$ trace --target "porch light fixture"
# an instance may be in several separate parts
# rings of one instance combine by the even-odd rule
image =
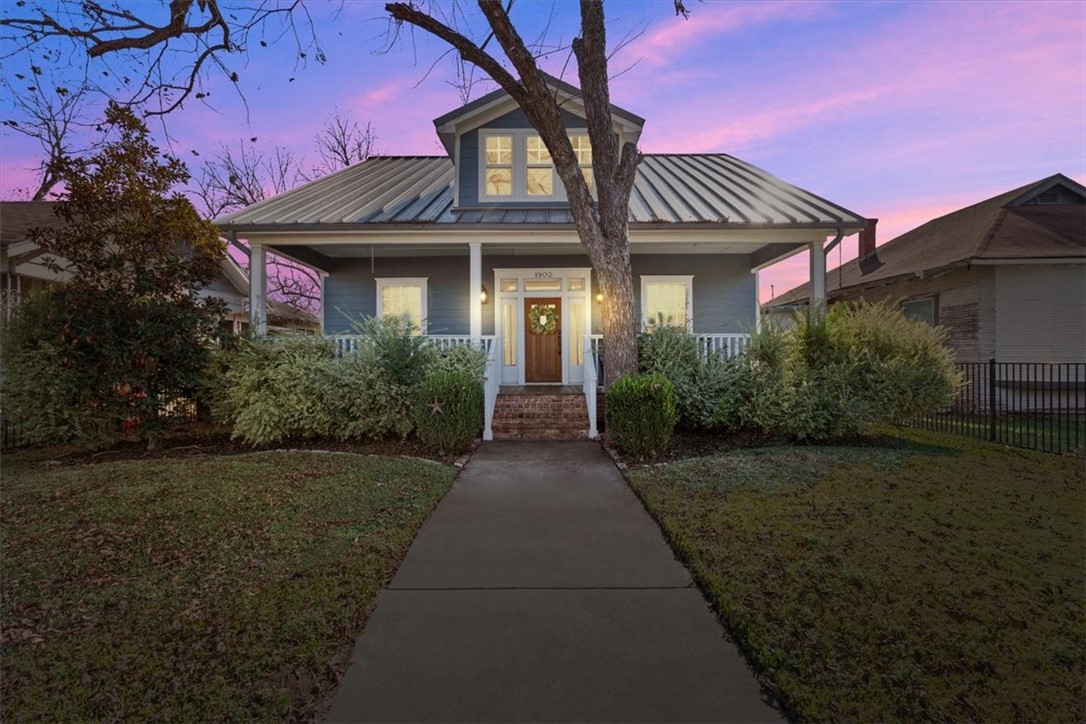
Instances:
[[[597,303],[602,303],[603,299],[603,296],[602,292],[598,292],[595,296]]]
[[[485,285],[482,285],[480,295],[480,301],[483,305],[487,304],[488,300],[488,293]]]

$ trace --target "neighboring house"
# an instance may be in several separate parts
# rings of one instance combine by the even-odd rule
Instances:
[[[500,89],[436,119],[433,124],[447,155],[376,157],[216,220],[223,230],[248,240],[255,254],[270,249],[327,273],[323,318],[326,333],[346,333],[353,317],[404,315],[430,335],[454,335],[494,345],[492,384],[518,386],[547,383],[595,388],[590,337],[601,330],[598,282],[577,235],[562,187],[545,147],[518,105]],[[647,154],[640,165],[630,201],[629,234],[637,313],[644,322],[660,320],[688,327],[711,348],[737,344],[758,321],[757,270],[811,246],[820,248],[828,235],[855,233],[864,227],[864,218],[726,154]],[[548,77],[563,107],[563,116],[580,163],[590,179],[592,159],[579,89]],[[645,120],[621,108],[612,107],[613,128],[621,141],[638,142]],[[263,280],[254,278],[251,299],[258,325],[265,291]]]
[[[48,267],[53,258],[47,255],[29,238],[31,229],[58,226],[63,222],[53,213],[54,202],[0,202],[0,296],[0,309],[3,319],[7,320],[15,306],[30,293],[63,283],[70,277],[64,270],[53,271]]]
[[[892,300],[908,314],[948,330],[950,347],[960,362],[983,362],[993,358],[1001,362],[1086,362],[1086,187],[1063,175],[1056,174],[935,219],[876,248],[873,224],[860,235],[860,257],[827,273],[828,303],[864,298],[870,301]],[[807,305],[811,284],[805,283],[773,299],[765,308],[771,315]]]
[[[200,297],[213,297],[223,299],[227,305],[227,313],[223,323],[232,333],[242,333],[250,328],[249,293],[250,283],[248,275],[238,262],[228,254],[220,263],[221,274],[200,292]],[[319,333],[321,322],[318,316],[281,301],[269,299],[267,305],[267,334],[299,333],[314,334]]]
[[[32,229],[59,226],[63,221],[54,214],[55,202],[0,202],[0,291],[3,295],[3,318],[7,319],[14,308],[28,294],[67,282],[71,275],[65,270],[66,260],[48,255],[29,238]],[[225,299],[228,309],[226,321],[232,331],[239,332],[249,328],[248,300],[249,280],[244,270],[229,256],[221,262],[221,274],[199,293],[205,297],[212,296]],[[274,332],[295,331],[314,333],[320,329],[320,320],[314,315],[273,299],[268,306],[269,329]],[[50,269],[55,262],[57,270]]]

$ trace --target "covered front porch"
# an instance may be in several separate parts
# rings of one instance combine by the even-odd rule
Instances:
[[[351,332],[351,320],[367,316],[405,315],[437,346],[470,345],[481,347],[487,354],[484,439],[493,439],[495,407],[503,389],[537,385],[557,385],[580,391],[584,400],[587,436],[597,436],[596,393],[608,381],[602,353],[601,293],[595,276],[579,244],[568,242],[569,236],[516,241],[505,237],[462,243],[376,240],[363,244],[292,235],[291,244],[253,243],[253,267],[259,269],[268,250],[314,267],[327,280],[322,295],[324,333],[334,340],[341,353],[350,353],[359,340]],[[767,244],[770,238],[788,237],[788,232],[724,234],[728,241],[691,241],[649,236],[631,242],[636,312],[643,329],[659,324],[684,326],[695,336],[702,356],[731,356],[742,352],[759,321],[757,270],[809,246],[821,251],[823,242],[805,242],[799,238]],[[251,274],[250,306],[256,331],[266,330],[267,280],[259,273]]]

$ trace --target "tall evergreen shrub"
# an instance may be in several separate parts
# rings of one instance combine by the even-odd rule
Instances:
[[[638,459],[649,459],[657,457],[667,450],[678,418],[674,387],[667,377],[659,373],[622,376],[608,388],[606,406],[606,427],[609,438],[620,448]]]
[[[483,424],[483,393],[479,380],[467,370],[437,371],[426,378],[420,386],[415,398],[414,417],[420,441],[432,449],[445,454],[456,454],[468,450],[481,431]]]

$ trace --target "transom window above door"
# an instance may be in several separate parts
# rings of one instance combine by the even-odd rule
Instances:
[[[480,130],[480,199],[486,201],[558,201],[566,198],[564,189],[558,176],[549,150],[539,135],[533,130]],[[579,164],[591,190],[592,186],[592,154],[587,132],[570,133],[570,140]]]

